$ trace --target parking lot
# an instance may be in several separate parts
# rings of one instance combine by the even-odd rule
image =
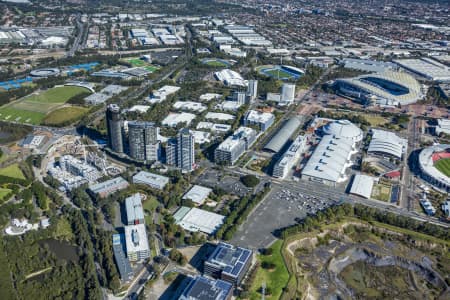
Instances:
[[[304,218],[308,214],[314,214],[334,204],[338,203],[341,194],[338,190],[332,194],[324,187],[320,190],[315,188],[308,182],[301,181],[294,183],[272,184],[273,188],[264,200],[253,212],[235,234],[232,243],[237,245],[254,249],[264,248],[271,244],[276,238],[276,230],[295,224],[297,220]]]
[[[245,195],[250,189],[243,185],[239,178],[237,176],[223,175],[220,171],[216,170],[207,170],[201,175],[197,178],[196,183],[200,185],[206,186],[211,188],[215,188],[217,187],[223,189],[227,193],[236,195],[241,197]]]

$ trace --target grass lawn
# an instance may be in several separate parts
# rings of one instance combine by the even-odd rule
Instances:
[[[24,101],[33,103],[33,102],[42,104],[43,103],[64,103],[74,96],[88,91],[84,88],[75,86],[62,86],[60,87],[55,87],[42,92],[37,94],[32,94],[31,96],[24,98]]]
[[[159,204],[159,203],[154,197],[150,196],[148,196],[148,198],[144,201],[143,202],[143,209],[146,210],[150,211],[154,211]]]
[[[373,115],[364,115],[364,117],[371,125],[372,126],[380,126],[385,124],[389,122],[389,120],[381,116]]]
[[[446,158],[442,158],[444,159],[440,159],[434,163],[435,168],[448,177],[450,177],[450,159]]]
[[[383,201],[388,202],[390,201],[391,193],[391,186],[383,184],[375,184],[373,188],[373,189],[371,197],[375,199]]]
[[[9,166],[1,169],[0,170],[0,175],[6,176],[8,177],[22,179],[26,179],[18,164],[13,164]]]
[[[12,190],[4,188],[0,188],[0,202],[4,200],[7,200],[3,198],[5,197],[5,196],[9,194]]]
[[[53,126],[61,125],[61,124],[69,122],[75,122],[88,112],[89,110],[88,108],[73,106],[69,106],[71,107],[65,107],[57,109],[51,112],[44,118],[43,123],[43,124]]]
[[[266,262],[275,264],[276,266],[274,270],[267,270],[260,267],[257,272],[255,280],[251,288],[250,293],[250,299],[255,300],[261,299],[261,295],[259,292],[263,282],[265,282],[267,287],[271,290],[272,294],[270,296],[266,294],[266,299],[277,299],[281,296],[282,290],[286,285],[289,279],[288,271],[286,267],[281,253],[281,249],[283,244],[283,240],[277,240],[271,247],[273,250],[273,254],[270,256],[258,255],[257,258],[260,263]]]
[[[225,67],[229,66],[225,63],[221,61],[209,60],[211,61],[206,61],[206,63],[208,66],[217,67]]]
[[[56,87],[39,93],[35,93],[3,106],[0,109],[0,118],[1,120],[32,124],[40,124],[44,119],[47,113],[57,108],[74,96],[84,93],[86,93],[86,89],[81,87],[71,86],[63,86],[61,87]]]

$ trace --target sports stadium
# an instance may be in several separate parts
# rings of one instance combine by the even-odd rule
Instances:
[[[429,182],[431,184],[438,188],[447,192],[450,192],[450,144],[441,144],[439,145],[435,145],[425,148],[420,152],[419,157],[419,166],[421,173],[422,178]]]
[[[292,80],[290,79],[296,80],[300,78],[304,73],[304,71],[298,68],[292,66],[282,65],[265,65],[257,68],[257,72],[262,75],[282,80]]]
[[[423,98],[424,94],[422,92],[421,86],[417,80],[407,73],[402,72],[386,71],[387,72],[372,74],[367,74],[351,78],[347,78],[337,79],[334,84],[339,91],[346,96],[360,100],[362,103],[367,104],[373,103],[385,105],[405,105],[413,103]]]

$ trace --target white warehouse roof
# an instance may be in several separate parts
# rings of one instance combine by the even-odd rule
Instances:
[[[196,208],[192,208],[190,209],[186,207],[182,207],[174,214],[175,222],[186,230],[193,232],[201,231],[207,234],[212,234],[221,227],[224,221],[225,217],[221,215],[204,210]]]
[[[354,178],[350,191],[350,195],[351,194],[357,195],[368,199],[372,196],[371,195],[374,183],[376,179],[372,177],[367,175],[357,174]]]
[[[332,135],[325,135],[320,142],[313,153],[302,171],[302,176],[307,176],[318,179],[336,183],[346,181],[345,171],[352,163],[350,159],[352,154],[355,152],[353,141]]]
[[[390,155],[401,159],[404,152],[406,152],[408,140],[403,138],[398,137],[395,133],[387,131],[375,129],[372,129],[372,138],[368,148],[368,153],[380,153]]]
[[[199,205],[203,204],[203,203],[207,198],[212,191],[212,189],[198,185],[194,185],[183,197],[183,199],[188,199]]]
[[[214,73],[217,79],[226,85],[231,86],[247,86],[247,83],[240,74],[232,70],[228,69],[225,69]]]

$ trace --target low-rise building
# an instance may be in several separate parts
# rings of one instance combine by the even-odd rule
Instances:
[[[212,253],[204,263],[204,274],[217,279],[221,279],[235,285],[239,285],[250,267],[252,260],[252,250],[234,246],[226,243],[220,242]]]
[[[208,234],[214,234],[223,224],[225,217],[221,215],[201,209],[182,206],[173,216],[177,225],[179,225],[184,229],[188,231],[195,232],[202,232]]]
[[[261,112],[254,110],[250,110],[245,114],[244,121],[243,119],[244,126],[254,125],[258,126],[261,131],[265,131],[266,130],[273,124],[275,120],[275,116],[271,113]]]
[[[144,213],[141,199],[141,195],[138,193],[135,194],[125,199],[125,203],[127,222],[128,225],[145,224]]]
[[[129,184],[126,180],[121,177],[117,177],[103,182],[91,185],[89,187],[90,192],[95,195],[99,195],[99,197],[104,198],[117,191],[125,189],[129,186]]]
[[[198,185],[194,185],[183,197],[182,199],[186,199],[190,200],[196,204],[197,205],[202,205],[212,191],[212,189]]]
[[[252,144],[256,141],[257,135],[256,131],[254,129],[247,127],[239,127],[235,132],[221,143],[215,150],[214,154],[214,158],[216,163],[222,163],[226,164],[233,165],[245,151],[249,149]]]
[[[146,259],[150,257],[150,251],[149,244],[146,231],[145,224],[139,224],[135,225],[124,226],[125,232],[126,250],[129,261],[135,261],[142,260]]]
[[[232,295],[233,290],[233,286],[229,283],[221,280],[215,280],[200,276],[196,276],[198,277],[192,279],[183,291],[181,295],[177,300],[230,300]]]
[[[112,238],[113,250],[115,260],[120,277],[122,281],[128,281],[133,277],[133,272],[129,261],[126,257],[125,252],[125,238],[124,234],[113,234]]]
[[[169,178],[167,177],[151,173],[144,171],[140,171],[140,172],[133,176],[133,183],[136,184],[144,184],[149,186],[153,188],[162,190],[169,182]]]
[[[274,166],[273,171],[273,176],[279,178],[285,178],[289,172],[297,162],[306,149],[307,143],[307,136],[299,135],[293,142],[289,148],[282,156],[279,160]]]

